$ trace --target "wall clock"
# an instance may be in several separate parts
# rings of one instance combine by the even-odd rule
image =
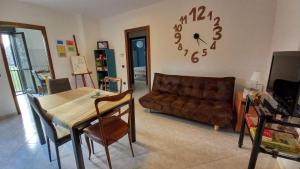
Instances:
[[[213,51],[217,49],[217,43],[222,37],[223,27],[220,25],[221,19],[219,16],[215,16],[212,10],[207,9],[206,6],[201,6],[199,7],[193,7],[190,12],[180,17],[179,22],[175,24],[173,28],[175,32],[174,36],[175,40],[175,44],[177,48],[177,50],[181,52],[184,57],[190,57],[192,63],[198,63],[201,57],[208,56],[209,52]],[[197,31],[198,30],[188,33],[183,30],[190,25],[196,27],[196,28],[209,27],[210,31],[201,32],[201,30]],[[188,39],[195,42],[197,44],[192,46],[187,43],[185,44],[182,40],[184,36],[188,36]]]
[[[143,41],[137,41],[136,45],[139,49],[140,48],[144,47],[144,45]]]

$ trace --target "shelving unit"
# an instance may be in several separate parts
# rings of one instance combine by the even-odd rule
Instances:
[[[97,80],[99,89],[104,89],[104,85],[105,85],[112,91],[117,91],[117,85],[112,83],[108,84],[104,84],[103,81],[104,77],[108,76],[112,77],[116,77],[116,70],[115,59],[114,50],[112,49],[101,49],[97,50],[94,50],[95,60],[97,76]]]
[[[300,147],[299,136],[295,128],[300,128],[300,124],[287,120],[293,116],[288,116],[280,114],[277,111],[271,110],[267,104],[260,101],[256,103],[251,97],[247,96],[246,101],[243,117],[242,127],[241,129],[239,141],[239,147],[242,148],[245,131],[246,126],[250,134],[249,134],[253,144],[252,150],[249,162],[248,169],[254,169],[256,164],[257,158],[259,153],[263,153],[271,155],[275,158],[279,157],[300,162]],[[249,111],[250,105],[253,106],[257,114],[257,118],[256,123],[252,124],[249,120]],[[265,135],[269,134],[271,139],[266,139]],[[292,118],[300,118],[295,116]]]

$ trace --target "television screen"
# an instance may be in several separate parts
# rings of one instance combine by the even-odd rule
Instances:
[[[267,86],[267,90],[282,107],[285,108],[288,113],[292,115],[299,115],[300,109],[299,89],[300,85],[300,51],[285,51],[283,52],[274,52],[271,67],[268,84]]]

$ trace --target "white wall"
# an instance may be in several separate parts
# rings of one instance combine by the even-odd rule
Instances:
[[[89,43],[85,44],[85,36],[89,37],[96,36],[93,31],[89,31],[89,27],[85,26],[88,30],[83,31],[82,22],[85,22],[82,17],[76,16],[58,11],[26,3],[7,0],[0,0],[0,21],[7,21],[24,23],[45,26],[47,32],[54,69],[57,78],[64,77],[69,77],[72,86],[74,87],[74,79],[71,74],[72,72],[69,58],[61,58],[57,56],[56,47],[56,40],[72,40],[72,35],[75,34],[77,38],[78,43],[78,47],[82,55],[86,55],[87,51],[92,48],[88,45],[91,45],[94,39],[88,38]],[[8,85],[8,81],[5,78],[1,83],[0,90],[1,96],[3,92],[6,96],[10,96],[6,87],[4,87]],[[5,112],[14,112],[14,105],[10,104],[5,104],[11,108],[5,110],[1,105],[0,113]],[[10,98],[5,101],[11,103]],[[1,72],[4,77],[5,72]],[[94,43],[96,48],[96,40]],[[88,57],[90,57],[90,51]],[[1,63],[3,62],[1,57]],[[91,61],[87,62],[91,64]]]
[[[8,80],[5,69],[4,64],[2,58],[2,54],[0,51],[0,76],[0,96],[1,94],[0,101],[0,118],[4,115],[13,113],[17,113],[17,110],[16,110],[12,94],[11,95],[11,90],[9,85]]]
[[[298,0],[287,0],[283,1],[281,0],[277,0],[277,5],[275,19],[274,31],[272,43],[272,50],[275,51],[299,51],[300,49],[300,1]],[[297,162],[292,161],[283,159],[279,159],[279,163],[283,169],[299,169],[300,164]],[[269,66],[271,63],[271,56],[269,59]]]
[[[31,63],[33,69],[38,71],[39,70],[47,70],[49,67],[48,56],[42,33],[40,30],[34,30],[28,29],[18,28],[17,27],[16,32],[23,32],[24,34]]]
[[[265,73],[268,59],[271,54],[270,50],[276,3],[272,0],[254,0],[250,1],[242,0],[227,0],[225,4],[223,0],[206,1],[192,0],[167,0],[162,2],[143,8],[128,12],[124,14],[105,19],[100,22],[100,36],[102,40],[108,40],[111,47],[115,49],[118,75],[127,81],[126,69],[122,69],[121,65],[126,63],[126,58],[121,56],[125,53],[124,29],[150,25],[151,51],[151,69],[152,73],[159,72],[173,74],[203,76],[236,76],[238,87],[245,85],[253,71],[260,71]],[[211,53],[206,57],[201,59],[199,63],[195,64],[191,63],[190,59],[182,56],[182,53],[178,52],[174,43],[174,32],[173,27],[181,16],[189,13],[192,7],[201,5],[205,5],[217,15],[221,17],[221,24],[223,27],[223,37],[217,44],[217,50]],[[198,30],[208,25],[201,24],[190,26],[184,30],[183,36],[186,36],[186,43],[190,46],[195,45],[195,41],[192,38],[193,33]],[[212,36],[210,31],[203,31],[203,36],[208,37]]]
[[[96,87],[98,86],[97,82],[96,73],[97,75],[96,70],[95,61],[94,50],[97,49],[97,41],[99,41],[99,33],[100,35],[99,28],[99,24],[98,19],[83,17],[82,16],[82,21],[83,35],[85,40],[84,42],[86,47],[86,53],[85,55],[86,57],[89,70],[90,72],[91,70],[93,74],[92,75],[93,80]],[[87,81],[91,87],[91,85],[90,81],[88,78]]]
[[[287,0],[285,1],[277,0],[277,5],[274,29],[272,49],[278,51],[289,50],[293,51],[294,50],[300,50],[300,18],[299,20],[300,14],[300,1],[298,0]]]

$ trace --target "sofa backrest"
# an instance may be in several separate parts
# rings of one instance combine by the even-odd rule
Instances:
[[[179,96],[192,97],[209,100],[224,101],[232,102],[235,83],[235,77],[214,78],[216,77],[194,77],[190,76],[168,75],[159,73],[155,73],[152,91],[162,93],[174,94]]]

